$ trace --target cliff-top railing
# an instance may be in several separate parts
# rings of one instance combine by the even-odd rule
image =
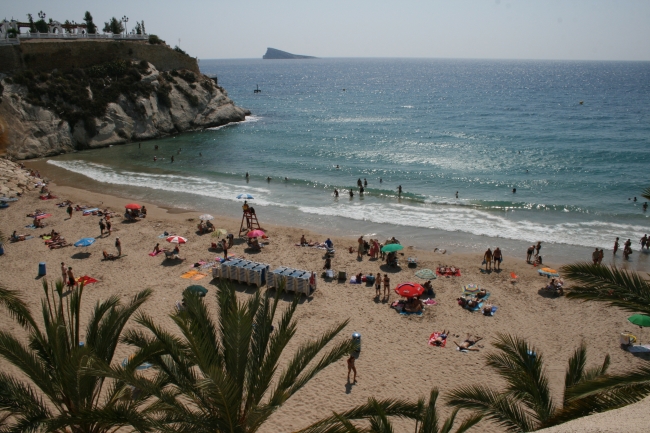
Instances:
[[[91,39],[114,40],[147,40],[150,35],[142,34],[83,34],[61,33],[40,33],[25,34],[21,34],[16,38],[4,38],[0,39],[0,45],[14,45],[19,44],[21,40],[48,39],[61,39],[68,40]]]

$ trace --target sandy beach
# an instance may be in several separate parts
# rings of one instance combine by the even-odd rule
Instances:
[[[318,289],[310,296],[302,298],[297,312],[298,332],[287,352],[292,353],[298,343],[345,319],[351,320],[342,337],[358,332],[362,335],[362,351],[357,363],[358,384],[347,385],[345,359],[321,373],[274,415],[263,428],[263,432],[289,432],[306,426],[320,418],[364,402],[370,396],[416,399],[437,387],[444,393],[458,386],[478,381],[498,389],[501,381],[484,367],[484,355],[493,349],[491,343],[497,333],[511,333],[527,339],[545,356],[555,398],[560,399],[567,359],[583,339],[588,344],[589,366],[601,363],[606,353],[612,356],[611,372],[623,372],[644,362],[619,347],[619,332],[633,330],[643,343],[650,339],[650,333],[631,329],[625,312],[599,304],[570,301],[564,297],[552,298],[538,292],[549,280],[538,275],[536,268],[513,256],[515,252],[505,251],[501,272],[481,273],[482,250],[471,254],[448,254],[409,247],[408,239],[400,239],[405,248],[398,254],[402,268],[385,272],[380,262],[348,252],[348,247],[356,247],[356,237],[332,237],[336,251],[332,268],[347,271],[348,275],[388,273],[392,282],[389,303],[375,297],[375,287],[318,279]],[[324,250],[295,245],[303,234],[309,240],[323,242],[324,236],[291,227],[291,220],[284,226],[264,225],[264,208],[256,208],[261,224],[269,236],[269,243],[260,253],[250,254],[244,251],[245,243],[237,239],[240,220],[222,217],[216,209],[198,209],[193,212],[165,209],[146,203],[148,217],[138,222],[123,222],[122,212],[129,199],[87,192],[82,189],[52,185],[50,189],[58,200],[40,200],[36,191],[30,191],[7,209],[0,210],[0,230],[8,236],[14,231],[34,237],[25,241],[5,244],[5,254],[0,257],[0,285],[21,291],[35,313],[40,307],[42,281],[37,275],[39,261],[47,264],[47,282],[60,278],[60,262],[72,267],[76,276],[87,275],[99,280],[85,289],[85,313],[98,300],[113,296],[127,298],[140,289],[151,288],[155,292],[143,309],[165,327],[172,327],[169,317],[184,288],[192,283],[204,285],[211,291],[205,299],[212,309],[216,307],[214,294],[220,281],[208,276],[196,282],[179,277],[200,260],[210,261],[221,254],[207,251],[216,238],[195,233],[199,214],[206,212],[215,216],[214,225],[236,235],[234,254],[275,267],[286,266],[322,273]],[[435,270],[440,265],[453,265],[461,270],[461,277],[439,277],[433,281],[436,305],[427,305],[423,316],[401,316],[389,304],[400,297],[391,290],[399,283],[412,281],[424,283],[413,274],[424,268]],[[493,318],[462,309],[455,302],[465,284],[479,284],[491,293],[490,302],[499,307]],[[99,238],[98,216],[82,216],[82,212],[74,212],[71,219],[55,204],[66,199],[78,204],[110,209],[116,212],[112,234]],[[164,231],[189,238],[188,243],[180,247],[184,261],[165,261],[163,256],[148,256],[156,243],[167,244],[159,237]],[[73,247],[50,250],[38,236],[55,229],[71,243],[88,236],[98,237],[95,244],[83,250]],[[478,352],[459,353],[452,341],[462,341],[467,333],[483,337]],[[430,334],[450,329],[450,341],[444,349],[427,345]],[[25,216],[37,209],[50,213],[44,229],[29,229],[32,219]],[[115,236],[121,239],[123,257],[114,261],[102,261],[102,250],[115,254]],[[19,328],[6,313],[0,317],[0,327],[11,332],[19,332]],[[243,299],[256,290],[253,286],[237,285],[238,292]],[[115,357],[116,363],[130,354],[130,347],[122,346]],[[413,269],[406,266],[406,257],[418,257],[418,266]],[[481,430],[491,432],[502,431],[497,426],[484,422]],[[17,373],[4,361],[0,361],[2,370]],[[518,276],[516,284],[511,282],[511,271]],[[562,263],[544,263],[556,268]]]

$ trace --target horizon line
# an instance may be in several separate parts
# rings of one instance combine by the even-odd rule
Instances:
[[[637,59],[633,60],[627,59],[573,59],[551,58],[493,58],[447,57],[401,57],[397,56],[393,57],[376,57],[372,56],[364,57],[359,56],[337,57],[323,57],[315,56],[309,59],[264,59],[261,57],[235,57],[213,58],[206,58],[196,57],[197,59],[202,60],[272,60],[290,61],[295,60],[310,61],[322,59],[404,59],[427,60],[475,60],[514,61],[536,61],[579,62],[650,62],[650,59]]]

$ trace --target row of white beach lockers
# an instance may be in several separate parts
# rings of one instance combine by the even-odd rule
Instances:
[[[265,285],[269,288],[279,288],[283,281],[285,284],[285,290],[300,293],[309,296],[312,290],[316,290],[316,279],[314,279],[311,289],[309,281],[312,272],[283,267],[270,271],[270,265],[241,259],[233,259],[224,262],[212,269],[213,277],[223,279],[234,281],[241,283],[252,284],[258,287]]]

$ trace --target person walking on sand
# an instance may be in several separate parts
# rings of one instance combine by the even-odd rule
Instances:
[[[601,248],[599,252],[598,264],[601,265],[604,258],[604,249]]]
[[[376,298],[380,298],[379,297],[381,294],[381,284],[382,282],[380,273],[377,273],[375,279]]]
[[[357,375],[356,367],[355,366],[355,362],[356,358],[351,354],[349,358],[347,359],[348,373],[347,381],[350,382],[350,373],[352,372],[354,373],[353,378],[353,383],[357,383],[356,377]]]
[[[63,283],[65,283],[67,278],[66,279],[67,273],[67,269],[64,263],[65,262],[61,262],[61,271],[62,279]]]
[[[67,208],[67,212],[69,216],[69,219],[71,219],[73,211],[72,205],[70,203]]]
[[[122,255],[121,242],[119,238],[120,237],[116,237],[115,244],[115,246],[118,252],[118,257]]]
[[[112,225],[109,219],[106,219],[106,228],[108,232],[109,237],[111,234]]]
[[[384,286],[384,297],[387,301],[389,299],[390,293],[390,279],[387,274],[384,274],[383,282]]]
[[[493,253],[493,255],[494,265],[496,270],[500,270],[500,263],[501,263],[503,259],[502,257],[502,253],[499,247],[496,247]]]
[[[362,255],[364,250],[364,241],[363,236],[359,236],[361,237],[358,240],[358,254],[357,258],[362,259]]]
[[[104,233],[104,231],[106,227],[102,218],[100,218],[99,221],[100,233],[100,237],[103,237]]]
[[[598,264],[598,260],[600,256],[600,254],[598,248],[595,248],[594,252],[592,254],[592,261],[594,265]]]
[[[76,283],[74,275],[72,271],[72,267],[68,267],[67,273],[68,283],[68,287],[72,287],[76,286]]]
[[[527,255],[526,262],[529,263],[531,262],[532,256],[535,250],[535,246],[533,245],[532,245],[528,247],[527,251]]]
[[[488,248],[484,255],[483,263],[484,262],[486,267],[486,271],[491,271],[492,260],[493,258],[493,254],[490,248]]]
[[[536,252],[535,253],[535,254],[536,259],[539,255],[539,254],[541,247],[541,241],[539,241],[535,247]]]
[[[615,244],[614,242],[613,254],[615,255],[617,252],[619,248],[619,237],[616,237]]]

